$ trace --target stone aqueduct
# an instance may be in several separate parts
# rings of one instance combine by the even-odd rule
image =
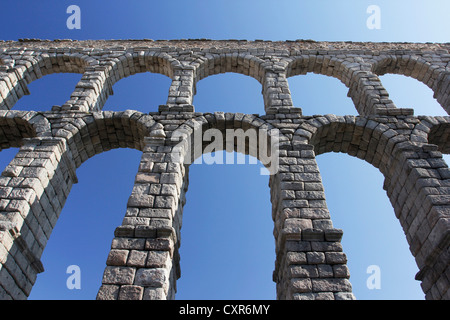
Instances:
[[[160,41],[144,40],[77,41],[24,39],[0,42],[0,149],[20,147],[19,151],[0,177],[0,299],[26,299],[43,267],[40,258],[73,184],[77,182],[76,170],[83,162],[99,153],[116,148],[132,148],[142,151],[142,156],[132,193],[127,204],[122,224],[116,228],[97,299],[174,299],[180,270],[179,253],[182,213],[188,182],[188,165],[173,158],[173,148],[179,141],[171,137],[177,128],[190,136],[199,123],[201,129],[254,128],[280,133],[279,170],[269,178],[276,250],[273,280],[277,283],[277,299],[353,299],[346,257],[341,245],[342,230],[333,227],[315,157],[325,152],[341,152],[363,159],[380,170],[385,179],[384,186],[420,271],[417,275],[427,300],[449,299],[450,187],[450,172],[441,154],[450,152],[450,117],[414,116],[412,109],[397,108],[390,99],[378,76],[388,73],[400,74],[417,79],[433,90],[435,98],[448,113],[450,109],[450,44],[321,42],[303,40],[278,42],[237,40],[217,41],[205,39]],[[195,112],[193,104],[197,81],[208,76],[227,72],[235,72],[255,78],[261,83],[265,115],[220,112],[208,113]],[[334,77],[346,85],[359,115],[305,115],[292,103],[287,78],[311,72]],[[158,112],[145,113],[132,110],[116,112],[102,110],[115,82],[140,72],[160,73],[172,79],[166,105],[159,106]],[[50,111],[28,112],[12,109],[17,100],[28,93],[27,84],[46,75],[61,72],[79,73],[83,76],[64,105],[48,107]]]

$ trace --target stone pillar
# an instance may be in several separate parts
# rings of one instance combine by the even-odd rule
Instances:
[[[360,115],[393,115],[391,116],[400,115],[413,115],[413,109],[409,108],[397,108],[391,99],[390,99],[387,91],[382,84],[378,76],[370,71],[357,70],[352,73],[349,85],[348,97],[352,99],[357,110]]]
[[[113,94],[111,79],[107,75],[108,67],[102,66],[90,66],[85,68],[84,73],[81,79],[77,84],[73,93],[72,92],[70,99],[59,109],[66,110],[97,111],[101,111],[108,97]]]
[[[342,251],[341,239],[343,232],[333,227],[327,207],[321,179],[312,145],[300,145],[297,151],[280,150],[280,159],[279,172],[270,178],[271,195],[273,219],[275,224],[274,233],[276,244],[276,263],[273,277],[277,285],[277,299],[321,300],[354,299],[350,282],[346,256]]]
[[[11,65],[0,65],[0,110],[9,110],[13,108],[13,107],[22,96],[30,94],[29,90],[27,86],[27,81],[23,77],[23,68],[20,69],[12,67]],[[12,65],[14,63],[11,61]]]
[[[179,256],[178,251],[182,212],[183,206],[185,202],[184,197],[188,183],[184,165],[173,157],[173,146],[156,145],[148,141],[143,153],[131,196],[128,201],[126,214],[121,226],[116,229],[110,252],[106,264],[101,287],[96,298],[100,300],[157,300],[174,299],[176,291],[176,280],[180,277]]]
[[[450,245],[450,198],[448,191],[450,184],[450,171],[436,145],[425,145],[421,147],[397,148],[392,152],[392,160],[387,164],[384,187],[387,192],[396,214],[405,233],[412,253],[420,270],[415,279],[422,281],[421,285],[427,299],[438,300],[450,300],[450,280],[448,276],[450,269],[450,259],[448,249]]]
[[[262,92],[264,100],[265,108],[266,113],[269,114],[282,112],[287,113],[293,112],[301,114],[301,108],[294,108],[288,83],[284,69],[281,71],[266,71],[263,81],[263,87]]]
[[[170,85],[167,103],[168,104],[159,106],[159,111],[173,111],[190,112],[194,112],[193,101],[193,97],[195,94],[195,90],[194,67],[185,66],[182,68],[178,68],[174,69],[174,73],[171,86]]]
[[[44,270],[40,258],[73,184],[77,182],[75,167],[68,150],[64,139],[56,138],[33,138],[24,140],[24,145],[12,161],[3,172],[0,178],[0,300],[7,299],[26,299],[29,294],[38,274]]]

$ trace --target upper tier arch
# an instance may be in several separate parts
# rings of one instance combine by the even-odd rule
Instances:
[[[378,75],[393,74],[399,74],[413,78],[428,86],[434,93],[433,97],[437,100],[447,113],[450,113],[450,101],[449,97],[450,93],[450,71],[449,62],[434,60],[433,54],[424,53],[423,55],[408,54],[400,55],[390,54],[377,56],[373,59],[372,72]]]
[[[11,55],[4,54],[0,56],[2,63],[0,71],[0,109],[7,110],[12,109],[16,102],[22,97],[30,94],[27,86],[32,82],[41,78],[46,75],[57,73],[73,73],[84,74],[88,68],[98,65],[98,61],[90,56],[78,53],[62,52],[55,50],[49,50],[36,53],[32,51],[23,50],[15,55]]]

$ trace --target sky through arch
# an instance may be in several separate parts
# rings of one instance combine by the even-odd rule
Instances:
[[[264,114],[264,102],[261,93],[262,88],[260,83],[252,77],[240,74],[228,72],[228,73],[212,75],[205,78],[197,82],[196,89],[196,93],[193,102],[197,112],[214,112],[218,111],[227,112],[239,112],[247,114]]]
[[[111,245],[115,228],[121,225],[126,209],[126,203],[131,192],[141,155],[141,151],[129,149],[115,149],[98,154],[84,162],[77,170],[78,183],[73,186],[68,198],[41,258],[46,270],[38,278],[29,298],[31,300],[94,300],[100,286],[105,264]],[[77,290],[67,290],[67,280],[71,273],[67,268],[75,264],[80,268],[82,276],[81,289]],[[127,165],[122,162],[126,157]]]
[[[357,111],[351,98],[347,97],[348,89],[339,79],[324,75],[312,73],[308,73],[305,75],[299,75],[288,78],[288,80],[294,106],[302,108],[303,115],[323,115],[327,114],[346,115],[358,115]]]
[[[170,78],[164,75],[156,73],[144,72],[131,75],[116,82],[112,87],[114,94],[109,96],[102,110],[118,111],[131,110],[136,110],[145,113],[158,111],[158,106],[166,104],[170,85],[172,81]]]
[[[11,110],[36,111],[51,111],[53,105],[61,106],[70,99],[70,96],[79,80],[81,79],[82,75],[77,73],[55,73],[46,75],[41,78],[34,81],[27,86],[31,95],[26,95],[20,98]]]
[[[223,164],[191,164],[189,168],[189,188],[186,194],[186,202],[183,213],[183,225],[181,229],[181,276],[177,284],[177,299],[256,299],[275,299],[275,285],[271,279],[275,261],[275,245],[272,234],[273,226],[271,215],[270,195],[268,185],[268,177],[260,174],[262,164],[248,155],[244,164],[225,165],[225,152],[219,151],[217,157],[223,157]],[[204,196],[207,191],[209,197]]]

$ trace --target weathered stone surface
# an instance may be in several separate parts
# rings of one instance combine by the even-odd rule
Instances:
[[[142,298],[144,290],[143,288],[139,286],[129,285],[124,285],[120,287],[120,289],[118,299],[121,300],[142,300]]]
[[[163,289],[159,288],[153,288],[147,287],[144,289],[144,293],[143,300],[166,300],[166,295]]]
[[[154,268],[145,269],[147,268],[142,268],[137,270],[135,284],[138,285],[145,287],[163,287],[168,279],[166,272],[166,270],[159,268]]]
[[[189,164],[202,154],[204,145],[191,145],[194,136],[213,128],[223,134],[229,129],[255,130],[268,141],[278,140],[278,157],[264,164],[276,163],[269,180],[277,257],[272,278],[277,282],[277,299],[354,299],[349,281],[350,276],[341,242],[343,231],[333,227],[316,156],[328,152],[339,152],[360,158],[378,168],[385,178],[384,185],[420,270],[416,278],[421,280],[426,299],[450,299],[449,282],[445,267],[448,263],[450,202],[449,189],[450,171],[441,154],[450,153],[450,118],[438,116],[414,116],[411,108],[396,108],[378,76],[389,72],[413,77],[433,90],[434,96],[446,111],[450,112],[449,44],[375,43],[295,41],[181,40],[168,41],[132,40],[97,41],[1,41],[2,63],[0,70],[0,149],[20,146],[20,150],[0,177],[0,299],[26,299],[41,267],[39,259],[73,185],[77,183],[76,170],[87,160],[97,154],[116,148],[133,148],[143,152],[122,223],[115,231],[97,299],[174,299],[176,290],[176,281],[180,274],[179,240],[185,196],[189,182]],[[194,111],[193,98],[197,81],[224,72],[237,72],[254,78],[260,83],[264,102],[263,115],[225,112],[202,113]],[[302,108],[294,107],[287,78],[310,72],[334,77],[345,83],[359,116],[333,115],[302,115]],[[122,112],[102,111],[113,83],[139,72],[161,73],[172,79],[166,103],[155,112],[127,110]],[[27,85],[30,81],[55,72],[75,72],[83,75],[67,102],[50,110],[22,111],[11,110],[19,98],[28,93]],[[247,145],[244,150],[262,162],[267,159],[258,154],[262,141]],[[234,151],[244,151],[230,143]]]
[[[107,266],[105,269],[103,277],[103,283],[106,284],[116,284],[120,285],[125,284],[132,284],[134,279],[135,272],[135,268],[125,267],[111,266]]]
[[[128,250],[120,250],[114,249],[110,251],[110,252],[107,259],[107,265],[112,266],[125,266],[126,264],[129,252]]]

